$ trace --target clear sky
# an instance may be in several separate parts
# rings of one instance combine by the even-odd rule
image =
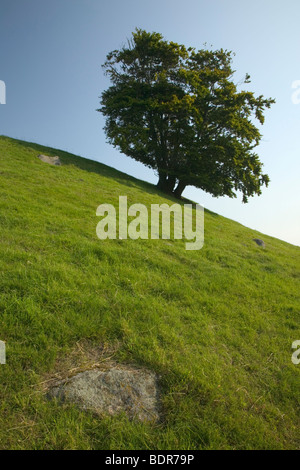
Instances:
[[[215,49],[222,48],[236,52],[233,64],[238,82],[248,72],[253,80],[249,88],[257,94],[275,98],[277,102],[266,113],[266,120],[262,129],[263,139],[257,151],[271,180],[269,188],[259,197],[250,198],[248,205],[242,204],[241,199],[214,198],[198,189],[189,186],[183,194],[202,204],[209,209],[269,235],[300,245],[300,138],[300,99],[292,100],[293,82],[300,81],[300,4],[298,0],[158,0],[0,0],[0,79],[6,83],[6,105],[0,104],[0,134],[66,150],[107,164],[141,179],[156,183],[157,179],[153,171],[126,157],[107,144],[103,130],[104,119],[96,110],[99,106],[99,95],[110,84],[101,69],[107,53],[123,45],[136,27],[161,33],[167,39],[200,49],[206,43]]]

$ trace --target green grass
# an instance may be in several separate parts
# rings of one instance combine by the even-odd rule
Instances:
[[[137,202],[146,204],[172,202],[152,185],[135,179],[106,166],[57,150],[0,136],[0,338],[7,344],[7,365],[0,365],[0,449],[299,449],[299,401],[300,367],[291,363],[292,342],[299,339],[300,281],[300,248],[261,234],[209,211],[205,211],[205,245],[201,251],[186,251],[184,241],[144,240],[99,240],[96,235],[96,207],[103,202],[118,205],[118,195],[127,195],[129,204]],[[162,420],[156,425],[128,421],[124,416],[100,419],[73,406],[47,400],[40,384],[57,371],[58,364],[73,354],[79,344],[91,349],[101,346],[114,349],[114,360],[146,366],[160,374]],[[60,156],[63,166],[54,167],[39,161],[38,153]],[[267,247],[263,249],[253,242],[252,238],[263,238]]]

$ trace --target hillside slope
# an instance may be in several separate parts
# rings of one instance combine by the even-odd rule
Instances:
[[[292,342],[300,339],[300,248],[250,230],[237,223],[210,212],[205,211],[205,245],[200,251],[186,251],[183,241],[147,240],[99,240],[96,235],[96,207],[102,203],[113,203],[117,208],[119,195],[127,195],[129,204],[137,202],[147,204],[171,202],[152,185],[142,182],[103,165],[57,150],[0,136],[0,339],[7,342],[7,365],[0,365],[0,449],[299,449],[299,403],[300,367],[291,363]],[[104,358],[112,356],[116,361],[146,366],[160,374],[162,420],[154,425],[127,421],[124,416],[99,418],[66,404],[62,406],[45,398],[43,386],[52,375],[65,368],[65,374],[84,357],[92,356],[100,347]],[[39,153],[60,156],[62,167],[49,166],[36,158]],[[253,243],[253,238],[263,238],[266,244],[265,250]]]

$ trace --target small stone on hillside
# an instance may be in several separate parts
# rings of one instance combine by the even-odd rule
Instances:
[[[57,156],[52,157],[40,154],[39,156],[38,154],[38,158],[42,161],[49,164],[53,165],[60,166],[61,164],[59,157]]]
[[[254,242],[256,242],[256,244],[264,248],[265,246],[265,244],[263,240],[259,239],[253,239]]]
[[[95,369],[82,372],[68,379],[61,382],[51,389],[48,395],[56,398],[64,402],[76,403],[82,409],[92,411],[100,415],[106,414],[111,415],[116,415],[124,411],[130,419],[136,418],[142,421],[149,421],[154,422],[159,419],[158,408],[158,395],[157,376],[151,371],[122,366],[115,366],[106,370]]]

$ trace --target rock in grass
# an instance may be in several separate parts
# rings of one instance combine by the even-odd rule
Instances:
[[[60,383],[50,390],[47,396],[55,397],[63,402],[70,402],[79,405],[82,409],[92,411],[100,415],[106,414],[111,415],[115,415],[125,412],[130,419],[138,419],[141,421],[150,421],[154,422],[159,419],[158,408],[158,393],[157,376],[151,371],[122,366],[116,366],[106,370],[95,369],[82,372]]]
[[[42,161],[49,164],[53,165],[60,166],[61,164],[59,157],[57,156],[52,157],[40,154],[39,156],[38,154],[38,158]]]
[[[265,244],[263,240],[259,239],[253,239],[254,242],[256,242],[256,244],[264,248],[265,248]]]

